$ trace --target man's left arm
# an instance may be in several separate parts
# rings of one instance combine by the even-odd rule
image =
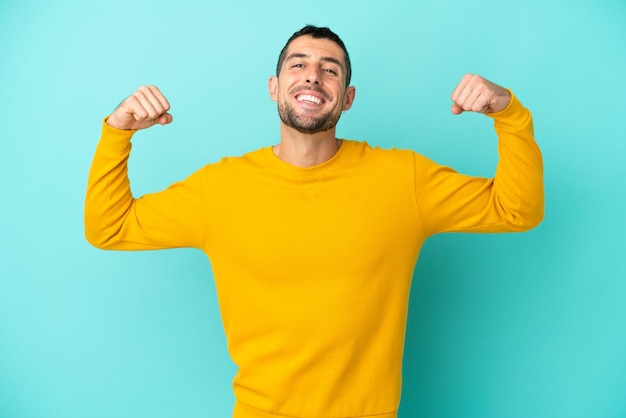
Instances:
[[[457,115],[466,112],[482,113],[493,119],[498,138],[499,160],[494,179],[482,179],[459,174],[448,168],[422,161],[417,163],[419,173],[417,182],[418,204],[427,235],[442,232],[499,232],[528,230],[539,224],[544,216],[543,164],[541,153],[535,141],[531,114],[510,91],[479,76],[468,74],[461,81],[452,94],[452,112]]]

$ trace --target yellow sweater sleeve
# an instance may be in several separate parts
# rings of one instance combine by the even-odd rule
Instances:
[[[141,250],[183,247],[202,247],[205,228],[201,214],[202,208],[206,207],[205,196],[204,178],[198,171],[183,181],[173,184],[167,189],[156,194],[148,194],[137,199],[132,196],[127,166],[131,148],[131,137],[136,132],[118,130],[103,123],[102,136],[98,144],[89,174],[85,204],[84,218],[86,239],[94,246],[104,249],[129,250]]]
[[[533,125],[531,113],[513,95],[511,101],[504,111],[487,115],[493,118],[498,140],[499,160],[494,178],[473,177],[457,173],[453,169],[436,164],[419,154],[415,154],[416,180],[416,199],[419,213],[426,236],[442,232],[511,232],[528,230],[539,224],[543,217],[544,200],[542,155],[534,139]]]

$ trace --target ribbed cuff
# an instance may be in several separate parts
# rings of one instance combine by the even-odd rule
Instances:
[[[511,94],[511,99],[506,108],[501,111],[487,114],[487,116],[493,118],[495,123],[498,128],[508,130],[514,130],[525,126],[531,119],[531,114],[529,110],[525,108],[513,93],[509,90]]]
[[[109,126],[106,122],[108,116],[103,119],[102,126],[102,132],[99,144],[98,143],[97,151],[108,156],[119,156],[128,154],[131,149],[131,145],[130,141],[136,130],[122,130]]]

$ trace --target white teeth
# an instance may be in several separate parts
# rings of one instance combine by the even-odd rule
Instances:
[[[297,97],[297,100],[303,102],[301,101],[306,101],[311,102],[317,104],[321,104],[321,99],[320,99],[317,97],[310,95],[301,95]]]

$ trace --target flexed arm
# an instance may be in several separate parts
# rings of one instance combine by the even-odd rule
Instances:
[[[441,232],[493,232],[524,231],[532,228],[542,221],[544,202],[543,179],[543,166],[541,153],[534,139],[534,132],[531,114],[510,91],[477,75],[468,74],[464,76],[452,93],[452,113],[458,115],[468,111],[485,114],[494,120],[494,125],[498,138],[499,160],[494,178],[480,178],[460,174],[448,167],[441,166],[421,157],[416,157],[416,190],[419,209],[428,235]]]
[[[104,249],[139,250],[178,247],[197,247],[201,245],[203,229],[201,211],[204,201],[203,177],[199,172],[161,192],[151,194],[135,199],[131,192],[127,166],[131,148],[131,138],[137,129],[145,129],[157,124],[170,124],[174,118],[168,113],[170,106],[164,95],[155,86],[147,87],[143,86],[122,102],[103,123],[102,132],[90,170],[87,188],[84,217],[86,239],[94,246]]]

